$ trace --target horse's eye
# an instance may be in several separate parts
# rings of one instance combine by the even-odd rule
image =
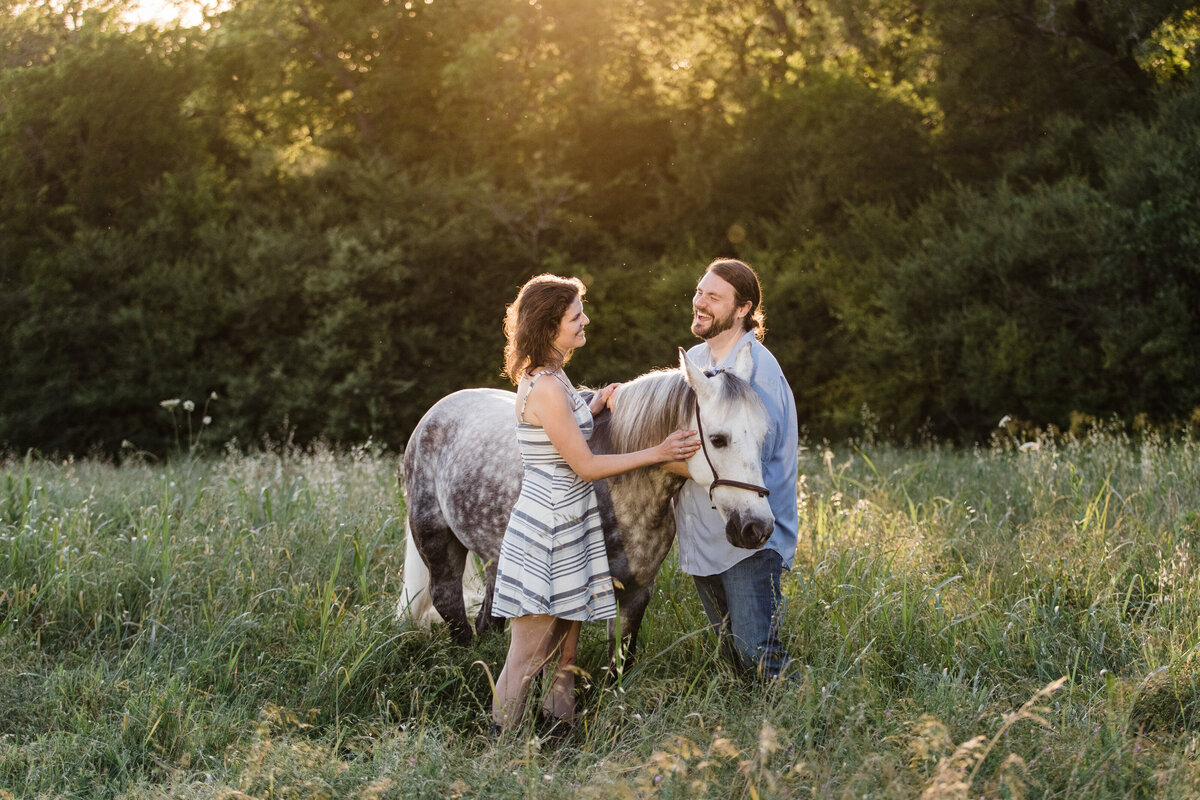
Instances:
[[[714,447],[723,448],[728,445],[728,438],[724,435],[717,434],[710,436],[710,441]]]

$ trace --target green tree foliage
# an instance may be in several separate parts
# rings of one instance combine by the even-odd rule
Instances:
[[[863,404],[905,432],[936,425],[936,433],[969,436],[987,429],[1006,413],[1038,420],[1063,420],[1073,408],[1095,404],[1098,343],[1094,339],[1096,309],[1073,289],[1099,254],[1110,212],[1096,193],[1076,180],[1019,194],[1003,183],[986,194],[963,188],[936,195],[910,219],[866,207],[847,235],[856,238],[861,271],[842,273],[850,284],[838,311],[846,330],[857,339],[853,362],[834,383],[845,395],[840,413],[855,413]]]
[[[518,251],[494,246],[499,237],[480,197],[487,189],[466,181],[448,186],[441,182],[420,182],[377,165],[332,165],[295,190],[302,196],[322,199],[302,216],[257,223],[247,229],[252,240],[246,259],[233,267],[248,290],[231,305],[225,339],[229,362],[227,390],[236,417],[250,421],[246,435],[279,427],[285,419],[304,441],[322,435],[342,441],[360,441],[371,435],[394,444],[440,396],[456,388],[499,383],[500,343],[496,335],[505,307],[527,268]]]
[[[236,153],[256,147],[281,148],[293,159],[312,147],[354,157],[370,157],[386,151],[406,159],[421,159],[430,148],[430,137],[438,135],[437,88],[461,18],[453,3],[397,3],[361,0],[315,3],[280,3],[275,0],[243,0],[212,20],[213,27],[206,37],[211,74],[202,100],[218,113],[223,127],[234,138],[230,145]]]
[[[672,363],[687,333],[690,291],[704,264],[717,255],[743,256],[761,270],[772,346],[794,382],[804,423],[815,436],[854,433],[866,406],[898,438],[925,430],[968,439],[984,435],[1003,413],[1063,425],[1072,412],[1172,418],[1200,405],[1195,362],[1197,95],[1192,71],[1200,20],[1189,2],[906,2],[898,0],[617,0],[336,0],[324,3],[239,0],[194,27],[126,24],[119,3],[3,3],[0,23],[0,446],[65,451],[170,448],[176,434],[160,400],[219,396],[208,438],[253,443],[265,434],[401,445],[427,406],[454,388],[502,383],[500,318],[523,280],[541,271],[577,274],[587,282],[594,324],[572,374],[593,385]]]
[[[850,203],[906,207],[937,181],[928,152],[928,142],[919,112],[907,104],[844,73],[816,72],[808,74],[806,85],[781,87],[756,99],[755,104],[733,122],[715,129],[690,155],[696,160],[684,186],[691,219],[708,222],[713,232],[725,235],[729,226],[755,220],[786,221],[810,230],[841,225],[843,208]]]
[[[116,449],[126,437],[146,446],[162,447],[172,430],[155,426],[158,401],[186,392],[199,399],[208,394],[217,379],[204,358],[214,335],[211,322],[219,317],[227,277],[204,252],[188,257],[219,233],[229,210],[211,179],[191,186],[166,178],[154,193],[160,209],[134,231],[88,228],[73,235],[69,243],[31,258],[27,266],[33,277],[18,293],[6,293],[15,313],[5,327],[8,383],[0,416],[0,427],[13,445],[63,449]]]
[[[850,366],[830,380],[827,388],[840,398],[828,410],[836,427],[846,430],[856,408],[866,405],[905,433],[931,427],[938,433],[966,438],[980,435],[1005,414],[1065,426],[1074,411],[1096,416],[1147,417],[1164,423],[1197,407],[1200,360],[1188,343],[1200,335],[1196,248],[1200,231],[1197,214],[1197,166],[1200,162],[1198,87],[1194,80],[1186,93],[1169,97],[1159,118],[1148,123],[1129,121],[1099,134],[1092,143],[1105,170],[1097,187],[1074,178],[1017,191],[1006,181],[981,190],[961,186],[933,197],[909,217],[862,206],[837,253],[836,330],[855,341]]]
[[[1089,290],[1111,300],[1111,307],[1098,327],[1106,366],[1115,375],[1110,389],[1125,402],[1113,405],[1120,414],[1147,413],[1159,418],[1200,406],[1200,354],[1194,343],[1200,335],[1200,188],[1200,83],[1193,78],[1186,92],[1167,98],[1160,116],[1150,124],[1125,123],[1103,133],[1096,146],[1104,166],[1103,189],[1118,210],[1104,256],[1096,262],[1089,278]]]
[[[165,172],[181,172],[204,160],[182,106],[196,77],[188,40],[145,27],[128,33],[114,28],[105,12],[84,12],[78,20],[50,13],[37,17],[27,10],[35,35],[20,37],[18,61],[5,69],[0,84],[5,113],[0,119],[0,149],[3,153],[0,207],[5,233],[23,234],[31,229],[67,235],[83,226],[129,226],[144,212],[140,201]]]
[[[929,90],[944,118],[946,168],[966,179],[988,176],[995,168],[995,155],[1023,150],[1045,134],[1048,121],[1060,113],[1075,116],[1090,125],[1104,124],[1129,111],[1145,112],[1152,105],[1154,78],[1136,59],[1142,43],[1149,41],[1162,24],[1188,5],[1170,0],[1080,0],[1070,3],[1042,0],[1014,3],[1003,0],[947,0],[930,4],[924,12],[937,43],[936,78]]]

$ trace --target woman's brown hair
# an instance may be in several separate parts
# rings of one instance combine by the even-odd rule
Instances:
[[[543,274],[530,279],[521,288],[515,301],[506,308],[504,330],[506,338],[504,374],[516,385],[531,367],[542,366],[554,368],[564,366],[572,353],[562,353],[554,345],[563,316],[576,298],[582,299],[586,292],[586,287],[579,279]]]

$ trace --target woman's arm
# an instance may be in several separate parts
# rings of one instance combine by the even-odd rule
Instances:
[[[673,474],[689,479],[691,476],[685,460],[675,460],[666,462],[661,464],[660,468]],[[615,408],[617,400],[617,392],[621,387],[622,383],[612,383],[603,390],[607,392],[605,403],[610,412],[615,412]],[[595,408],[592,413],[596,413]]]
[[[570,399],[565,388],[556,381],[543,381],[534,384],[530,391],[526,411],[526,420],[541,425],[552,443],[570,467],[585,481],[593,481],[617,475],[641,467],[688,458],[700,447],[695,431],[676,430],[659,445],[630,453],[600,455],[592,453],[572,413]]]

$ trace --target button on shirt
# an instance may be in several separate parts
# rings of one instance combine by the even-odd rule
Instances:
[[[770,490],[769,503],[775,519],[775,528],[764,547],[778,551],[786,569],[791,569],[797,545],[798,517],[796,491],[798,468],[798,424],[793,393],[775,357],[758,340],[752,331],[747,331],[722,364],[712,364],[708,342],[696,345],[687,352],[687,357],[703,369],[732,368],[737,354],[746,343],[750,343],[754,366],[750,382],[766,407],[769,424],[762,451],[764,485]],[[719,574],[758,551],[731,546],[725,535],[725,523],[712,505],[706,488],[689,479],[674,499],[680,568],[687,574],[701,576]]]

